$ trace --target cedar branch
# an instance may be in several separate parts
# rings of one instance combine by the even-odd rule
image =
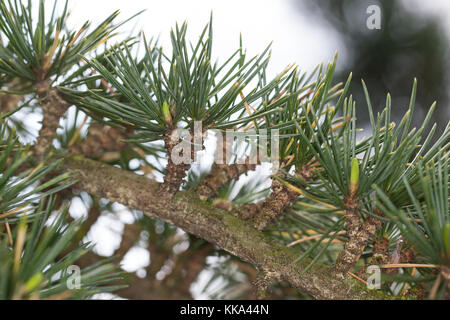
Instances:
[[[258,269],[271,270],[279,274],[280,278],[301,291],[319,299],[394,299],[396,298],[376,291],[368,290],[355,280],[347,276],[343,279],[338,279],[332,268],[318,263],[301,277],[298,275],[311,263],[307,258],[297,263],[295,261],[298,256],[296,252],[277,243],[262,232],[255,230],[251,224],[238,218],[234,214],[225,212],[199,200],[191,192],[180,192],[171,199],[159,196],[160,184],[145,177],[105,164],[75,156],[67,156],[63,161],[61,170],[78,172],[75,176],[78,181],[77,187],[97,196],[128,206],[129,208],[143,211],[147,216],[165,221],[209,242],[250,263]]]

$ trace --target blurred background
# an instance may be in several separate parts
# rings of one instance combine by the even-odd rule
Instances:
[[[140,10],[147,9],[140,17],[127,26],[131,32],[144,31],[147,37],[158,37],[162,47],[169,47],[169,32],[176,22],[188,21],[191,39],[196,38],[209,19],[209,14],[213,13],[215,55],[218,59],[227,57],[238,45],[239,35],[243,34],[244,46],[250,54],[258,54],[273,40],[272,59],[269,71],[275,74],[291,63],[297,63],[301,69],[311,72],[316,65],[329,62],[337,51],[339,55],[336,81],[344,81],[349,73],[353,72],[352,92],[358,103],[360,125],[368,120],[365,102],[361,88],[361,77],[366,81],[376,111],[384,107],[385,97],[388,92],[392,94],[394,115],[399,119],[406,111],[414,76],[418,81],[418,91],[416,121],[421,122],[426,111],[433,102],[437,101],[435,119],[441,131],[449,118],[450,67],[449,63],[450,23],[450,1],[444,0],[427,1],[411,0],[343,0],[339,1],[327,0],[271,0],[220,1],[202,0],[185,1],[179,0],[153,1],[135,0],[125,1],[107,0],[71,0],[73,23],[80,24],[87,19],[95,21],[107,15],[111,10],[120,9],[123,17],[130,16]],[[366,23],[371,14],[366,12],[369,5],[377,5],[381,10],[381,29],[369,29]]]
[[[438,101],[433,121],[439,125],[437,135],[442,132],[449,118],[450,70],[449,60],[450,36],[450,1],[388,0],[315,0],[230,0],[226,1],[212,0],[127,0],[69,0],[72,13],[70,23],[79,27],[87,20],[98,22],[119,8],[124,19],[145,8],[144,13],[123,28],[123,37],[143,31],[147,37],[155,37],[163,47],[169,47],[169,30],[178,22],[188,21],[190,38],[195,40],[213,13],[215,57],[222,61],[238,47],[240,33],[249,54],[257,55],[273,40],[272,61],[268,70],[271,75],[275,75],[291,63],[296,63],[305,71],[312,71],[317,64],[331,62],[336,51],[339,55],[335,82],[344,81],[353,71],[353,83],[350,90],[357,102],[359,127],[366,127],[368,120],[367,107],[362,92],[360,78],[364,79],[368,87],[375,111],[382,111],[387,92],[392,94],[394,121],[398,121],[407,109],[414,77],[418,79],[418,92],[415,119],[420,124],[432,102]],[[147,279],[152,271],[159,283],[143,281],[137,289],[125,291],[118,295],[125,298],[241,298],[250,297],[250,283],[256,275],[248,266],[176,230],[156,221],[146,221],[142,216],[119,205],[103,203],[98,199],[94,201],[83,193],[73,198],[71,213],[73,217],[92,215],[95,219],[86,238],[97,243],[96,254],[103,256],[122,253],[124,269],[135,275],[135,279]],[[377,5],[381,10],[380,29],[368,29],[366,20],[372,15],[366,11],[370,5]],[[296,291],[280,286],[270,298],[301,298]],[[123,245],[125,236],[134,240]],[[140,220],[138,229],[132,223]]]

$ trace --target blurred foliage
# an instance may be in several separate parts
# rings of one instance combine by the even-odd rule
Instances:
[[[348,0],[336,1],[330,0],[302,1],[294,0],[301,11],[306,9],[317,16],[322,21],[329,23],[331,27],[337,31],[343,39],[347,52],[344,58],[348,63],[336,75],[337,80],[345,81],[349,73],[353,72],[353,83],[350,92],[360,104],[364,101],[364,93],[359,81],[363,78],[372,95],[374,111],[381,111],[384,106],[384,98],[387,92],[392,93],[393,120],[399,120],[407,109],[410,90],[410,79],[417,78],[419,94],[416,103],[419,114],[417,121],[424,117],[433,101],[437,101],[437,107],[432,123],[436,122],[438,135],[444,130],[449,113],[448,79],[450,75],[447,57],[449,46],[448,40],[443,29],[442,21],[431,15],[427,15],[418,8],[411,8],[411,2],[386,0],[373,1],[363,0]],[[366,19],[371,15],[366,12],[368,5],[380,5],[381,11],[381,29],[369,30],[366,26]],[[368,124],[369,114],[361,111],[357,117]]]

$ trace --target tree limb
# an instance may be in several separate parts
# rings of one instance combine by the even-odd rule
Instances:
[[[338,279],[330,267],[318,263],[299,278],[299,274],[311,263],[307,258],[295,264],[298,253],[277,243],[262,232],[255,230],[251,224],[238,218],[233,214],[222,211],[205,202],[199,200],[191,192],[180,192],[172,198],[161,197],[159,192],[160,184],[145,177],[105,164],[75,156],[67,156],[62,163],[63,170],[79,172],[75,176],[78,181],[77,187],[97,196],[125,205],[132,209],[141,210],[149,217],[161,219],[211,243],[250,263],[260,270],[267,270],[278,275],[280,279],[287,282],[301,291],[319,299],[395,299],[395,297],[367,289],[355,280],[347,276],[343,279]]]

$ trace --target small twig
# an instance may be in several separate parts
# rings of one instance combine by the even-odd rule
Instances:
[[[300,102],[307,97],[311,95],[314,91],[314,89],[312,89],[310,90],[298,99],[298,102]]]
[[[336,209],[338,208],[332,205],[316,199],[310,196],[305,193],[300,189],[290,184],[285,182],[280,179],[276,179],[278,180],[288,188],[311,200],[315,201],[317,203],[322,204],[322,205],[331,209]],[[276,178],[275,176],[274,178]]]
[[[384,264],[386,265],[381,265],[378,267],[383,268],[440,268],[440,266],[439,265],[427,264]]]
[[[287,91],[286,89],[285,89],[281,91],[279,95],[275,97],[270,101],[269,105],[279,100]]]
[[[88,117],[86,114],[85,116],[82,123],[81,124],[77,129],[72,138],[69,142],[68,145],[69,148],[73,146],[73,145],[77,140],[80,136],[82,128],[83,128],[86,123],[88,119]]]
[[[330,133],[332,131],[335,131],[339,129],[345,125],[346,124],[347,124],[350,119],[349,115],[348,114],[345,120],[346,121],[343,121],[337,124],[330,129]]]
[[[0,219],[6,218],[7,217],[23,209],[26,206],[22,206],[18,207],[8,212],[4,213],[0,215]]]
[[[361,282],[367,285],[367,281],[365,281],[365,280],[361,278],[349,271],[348,270],[348,274],[356,279]]]
[[[49,51],[45,54],[42,68],[43,74],[44,75],[47,73],[51,66],[51,61],[54,55],[58,45],[59,39],[60,30],[56,30],[56,32],[54,40],[52,46]]]
[[[295,245],[303,242],[320,238],[324,235],[320,234],[314,234],[316,235],[307,236],[292,242],[287,245],[287,247],[291,247]],[[332,232],[328,235],[331,236],[337,234],[337,235],[341,235],[346,234],[346,231],[340,231],[338,232]]]
[[[250,107],[253,111],[253,113],[257,113],[257,110],[250,105],[246,102],[244,100],[244,105],[249,115],[252,116],[252,111],[251,113]],[[280,94],[280,95],[272,99],[272,100],[269,104],[269,105],[275,102],[283,96],[287,91],[285,88]],[[255,126],[256,128],[256,120],[253,120],[250,124],[243,128],[243,131],[246,131],[251,128]],[[242,92],[240,94],[243,101],[245,98],[245,97]],[[274,123],[270,123],[271,126],[274,126]],[[263,117],[256,119],[259,120],[263,118]]]
[[[86,30],[86,29],[82,27],[77,33],[73,39],[71,41],[66,47],[64,51],[61,55],[61,57],[65,57],[65,56],[68,51],[74,44],[79,37],[80,37],[84,30]]]
[[[110,94],[114,94],[116,93],[114,89],[112,87],[106,80],[102,78],[101,81],[102,85],[108,90],[109,90]]]
[[[8,222],[8,219],[5,219],[5,225],[7,232],[9,240],[9,243],[11,247],[14,245],[14,244],[11,231],[10,226]]]

